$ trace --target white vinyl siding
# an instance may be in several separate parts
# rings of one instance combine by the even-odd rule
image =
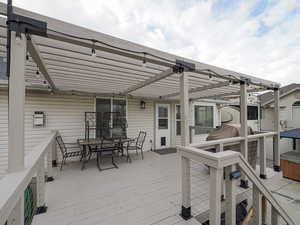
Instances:
[[[147,103],[145,109],[141,109],[140,106],[140,100],[136,99],[128,99],[127,106],[127,124],[128,122],[127,135],[129,137],[137,137],[138,134],[140,130],[146,131],[147,135],[146,134],[146,139],[144,145],[144,150],[150,150],[152,146],[150,145],[154,143],[154,105],[153,101],[149,101],[143,100]]]
[[[25,152],[29,152],[38,144],[51,133],[52,130],[59,130],[65,142],[74,142],[77,138],[84,137],[84,111],[93,111],[94,102],[92,97],[65,95],[52,95],[40,93],[38,94],[30,93],[26,95],[25,106]],[[7,154],[8,134],[7,91],[0,91],[0,173],[7,169]],[[33,115],[34,111],[44,111],[46,115],[46,126],[42,128],[33,128]],[[60,156],[59,148],[58,150],[58,156]]]

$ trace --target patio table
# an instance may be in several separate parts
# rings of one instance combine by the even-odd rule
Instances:
[[[88,152],[87,147],[90,146],[97,146],[99,153],[101,154],[102,151],[105,151],[105,149],[101,150],[101,145],[102,143],[106,144],[113,143],[115,147],[115,150],[121,150],[123,156],[123,148],[124,144],[129,142],[133,140],[132,138],[112,137],[111,138],[105,139],[104,140],[104,142],[102,142],[103,140],[100,138],[79,139],[77,141],[80,146],[82,146],[83,153],[82,154],[82,165],[81,169],[83,170],[85,167],[87,156],[88,155],[87,153],[91,154],[91,152]],[[97,161],[97,165],[100,171],[100,167],[98,159]],[[118,167],[116,166],[118,165],[114,164],[116,168]],[[114,151],[110,149],[109,151]]]

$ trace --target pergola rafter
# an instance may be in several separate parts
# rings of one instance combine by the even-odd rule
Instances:
[[[215,84],[204,86],[193,88],[192,87],[189,91],[190,95],[192,93],[201,92],[212,89],[222,87],[229,85],[230,82],[228,81],[224,81],[226,82],[223,82]],[[177,93],[173,93],[166,95],[160,97],[163,99],[174,97],[180,95],[180,92],[175,92]]]
[[[35,43],[34,39],[32,36],[31,38],[27,40],[27,50],[30,54],[33,60],[34,60],[38,67],[40,71],[49,84],[52,90],[54,91],[57,89],[55,85],[48,72],[48,70],[43,58],[41,55],[39,48]]]

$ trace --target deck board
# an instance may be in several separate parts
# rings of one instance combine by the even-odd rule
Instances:
[[[192,162],[191,166],[192,210],[194,218],[185,222],[179,215],[181,206],[180,177],[179,158],[177,154],[160,155],[153,152],[146,152],[144,161],[135,155],[132,164],[127,163],[124,159],[119,162],[119,169],[108,170],[99,172],[94,161],[89,162],[85,170],[80,171],[80,163],[76,162],[67,164],[61,172],[56,171],[55,181],[47,184],[47,193],[46,198],[48,209],[47,213],[39,215],[34,218],[33,225],[51,225],[55,224],[66,225],[119,225],[139,225],[143,224],[168,225],[172,224],[181,225],[193,225],[200,224],[195,218],[199,214],[208,210],[208,199],[209,193],[208,170],[204,165]],[[239,193],[244,192],[243,188],[238,190]]]

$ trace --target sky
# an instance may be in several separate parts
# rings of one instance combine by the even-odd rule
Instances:
[[[279,82],[283,85],[291,83],[300,83],[300,0],[142,0],[30,0],[13,0],[13,5],[92,29],[124,39],[206,63],[266,79]]]

